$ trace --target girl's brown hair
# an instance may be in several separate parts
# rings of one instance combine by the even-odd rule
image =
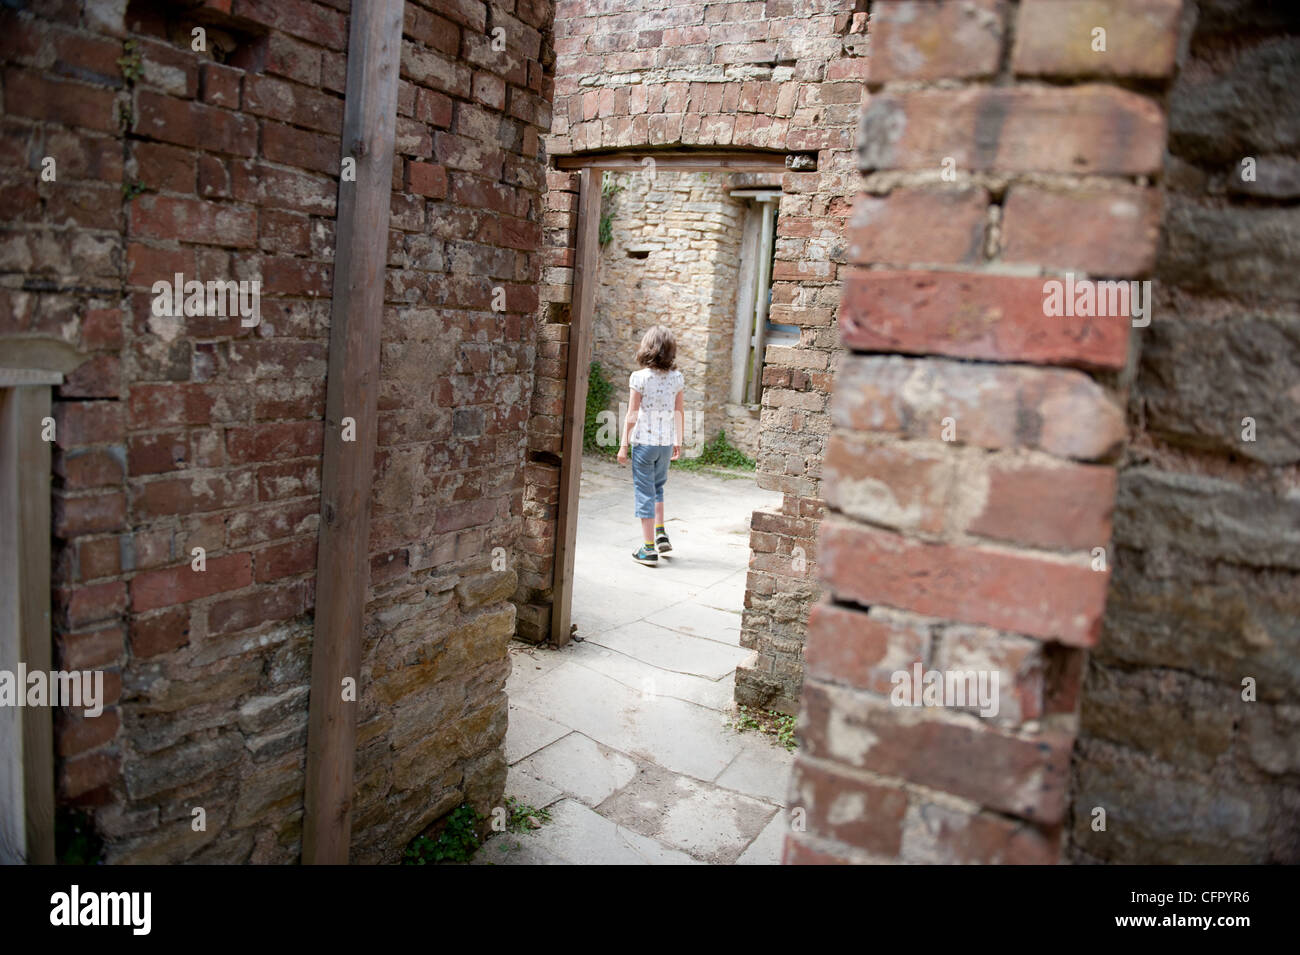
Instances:
[[[639,366],[666,371],[675,369],[676,344],[673,334],[663,325],[655,325],[648,330],[643,337],[636,353],[636,359]]]

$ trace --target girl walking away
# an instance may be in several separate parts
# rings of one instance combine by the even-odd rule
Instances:
[[[618,462],[625,465],[631,456],[636,517],[640,519],[643,543],[632,557],[646,565],[657,565],[660,555],[672,550],[665,528],[664,491],[670,460],[679,459],[682,443],[684,377],[675,367],[676,344],[672,333],[660,324],[645,332],[636,354],[639,369],[630,375],[629,409],[623,426]]]

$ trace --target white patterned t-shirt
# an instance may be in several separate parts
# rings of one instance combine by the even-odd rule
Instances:
[[[684,377],[679,370],[663,371],[647,368],[641,368],[630,375],[629,383],[631,389],[641,394],[640,412],[631,435],[631,445],[675,445],[677,441],[674,413],[676,395],[684,389]]]

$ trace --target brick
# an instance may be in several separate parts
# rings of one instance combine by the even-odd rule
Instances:
[[[78,629],[94,623],[115,619],[123,613],[126,606],[127,588],[125,583],[113,581],[99,584],[87,585],[58,591],[56,595],[57,602],[62,609],[66,625],[71,629]]]
[[[938,359],[913,359],[896,356],[865,356],[849,354],[841,361],[831,407],[832,423],[837,427],[899,434],[913,438],[943,438],[945,418],[952,418],[957,443],[995,449],[1021,447],[1042,450],[1059,457],[1092,460],[1114,456],[1126,437],[1123,410],[1105,390],[1085,374],[1072,370],[960,363]]]
[[[130,148],[136,163],[136,175],[147,187],[156,191],[190,193],[194,191],[196,180],[196,158],[193,152],[166,144],[145,142],[131,142]]]
[[[88,359],[66,376],[58,391],[59,397],[102,398],[116,398],[120,396],[121,386],[121,374],[120,359],[115,355],[98,355]]]
[[[836,431],[830,438],[823,466],[823,491],[827,505],[852,517],[893,528],[938,533],[943,530],[951,486],[955,478],[957,462],[946,445],[923,442],[868,443]]]
[[[884,0],[871,8],[871,54],[867,73],[872,84],[895,80],[926,81],[941,79],[973,79],[993,76],[998,71],[1002,37],[1002,5],[999,0],[943,0],[939,2],[911,0]]]
[[[200,97],[206,104],[234,109],[239,107],[240,90],[244,71],[233,67],[211,62],[201,63],[200,82]]]
[[[114,106],[115,94],[113,90],[53,79],[32,71],[9,67],[4,70],[4,96],[7,112],[46,123],[57,124],[115,134],[118,126],[117,114]]]
[[[336,136],[315,133],[277,122],[263,121],[262,126],[262,151],[266,159],[299,167],[335,176],[339,171],[340,142]]]
[[[67,490],[79,490],[119,486],[123,481],[125,474],[120,448],[61,451],[55,458],[55,472],[62,480],[62,487]]]
[[[946,158],[952,157],[959,172],[1054,172],[1074,174],[1153,175],[1162,171],[1166,124],[1158,104],[1143,96],[1111,87],[1087,84],[1059,89],[999,87],[880,94],[873,98],[863,115],[859,164],[862,169],[941,169]]]
[[[313,571],[316,566],[318,543],[317,538],[313,537],[280,544],[257,551],[254,556],[257,582],[262,583]]]
[[[934,669],[947,673],[997,673],[998,679],[997,713],[985,712],[980,702],[968,699],[965,710],[1003,725],[1016,726],[1042,718],[1047,688],[1047,650],[1061,645],[1044,643],[1029,638],[998,633],[987,628],[957,625],[944,627],[932,662]]]
[[[982,259],[989,196],[983,189],[939,190],[899,187],[885,197],[863,196],[856,202],[850,223],[848,255],[851,261],[863,264],[934,264],[941,265],[974,264]],[[917,223],[926,223],[925,228],[917,228]]]
[[[223,634],[256,627],[266,622],[288,619],[299,615],[307,609],[307,600],[309,589],[307,582],[296,582],[281,587],[266,589],[216,602],[208,611],[208,632],[213,635]]]
[[[901,861],[913,863],[957,865],[1055,865],[1060,854],[1060,826],[1040,826],[988,813],[968,813],[946,806],[918,802],[911,810],[919,818],[905,830]]]
[[[1074,646],[1092,646],[1098,637],[1109,573],[1035,556],[1014,554],[987,548],[915,541],[892,533],[829,518],[822,525],[818,549],[823,583],[837,598],[873,606],[877,604],[964,623],[981,624],[1046,640],[1055,640]]]
[[[341,99],[315,89],[267,76],[248,75],[245,79],[242,107],[250,113],[275,119],[333,135],[341,133],[343,110]]]
[[[70,401],[56,403],[54,410],[57,446],[66,449],[84,445],[121,443],[124,439],[123,409],[121,403],[114,401]]]
[[[58,634],[56,638],[57,658],[59,668],[66,670],[83,670],[115,665],[120,661],[125,649],[125,633],[121,626],[111,626],[101,629]]]
[[[1023,736],[997,730],[990,726],[951,722],[931,708],[895,706],[877,698],[811,683],[804,687],[802,720],[805,751],[812,756],[953,794],[1006,814],[1044,824],[1058,824],[1064,817],[1073,737],[1059,732]]]
[[[868,782],[806,759],[797,759],[791,784],[794,807],[805,809],[807,830],[812,835],[844,842],[858,849],[886,856],[898,855],[902,841],[902,825],[908,804],[908,794],[898,788]]]
[[[444,167],[430,163],[407,161],[405,165],[406,169],[406,189],[416,194],[432,198],[442,199],[447,196],[448,186],[447,173]]]
[[[251,117],[202,104],[141,90],[137,95],[138,106],[134,119],[134,130],[137,134],[169,143],[246,157],[254,156],[257,145],[257,124]]]
[[[229,460],[233,465],[259,461],[278,461],[289,458],[321,455],[323,447],[323,423],[319,421],[262,423],[251,428],[231,428],[226,431],[226,444]]]
[[[321,51],[317,48],[293,39],[280,33],[273,33],[268,36],[266,55],[266,71],[291,79],[308,86],[319,86],[321,77]]]
[[[84,314],[81,325],[81,346],[83,350],[108,349],[119,349],[124,339],[123,325],[124,315],[122,309],[113,309],[88,309]]]
[[[195,251],[192,247],[170,248],[160,247],[138,242],[130,242],[127,247],[128,272],[128,283],[135,287],[152,289],[153,283],[160,280],[172,282],[176,273],[196,278],[197,268]],[[152,290],[149,297],[152,303]]]
[[[1172,74],[1177,48],[1182,0],[1025,0],[1018,11],[1012,66],[1018,75],[1073,77],[1088,76],[1162,78]],[[1094,50],[1094,28],[1105,29],[1105,51]]]
[[[942,272],[902,272],[858,269],[847,276],[839,319],[841,342],[851,350],[929,354],[995,361],[1071,365],[1118,370],[1127,362],[1130,317],[1047,317],[1044,312],[1044,279]]]
[[[185,514],[204,513],[251,504],[256,494],[252,477],[247,471],[226,473],[203,473],[183,472],[186,476],[174,479],[155,480],[132,486],[132,506],[134,515],[139,518],[152,518]]]
[[[899,670],[910,671],[914,663],[926,663],[929,655],[930,635],[928,628],[922,624],[880,611],[870,613],[826,603],[813,605],[808,619],[805,660],[807,678],[854,687],[886,696],[892,690],[891,675]]]
[[[347,49],[347,20],[341,12],[307,0],[234,0],[231,13],[236,17],[245,18],[272,28],[334,50]]]
[[[203,387],[189,384],[137,384],[132,386],[129,403],[131,425],[134,430],[148,430],[185,425],[208,425],[211,421],[214,399],[213,394]]]
[[[115,536],[82,540],[77,543],[77,557],[80,580],[87,581],[116,576],[122,572],[122,555],[121,538]]]
[[[131,214],[132,232],[137,235],[160,239],[182,239],[186,241],[225,246],[246,247],[255,245],[257,233],[256,212],[252,208],[193,199],[184,199],[152,195],[139,197],[133,204]]]
[[[185,469],[190,463],[189,439],[183,431],[132,436],[129,443],[128,460],[132,475],[156,474]]]
[[[131,610],[138,613],[189,602],[219,593],[240,589],[252,583],[252,568],[251,555],[242,553],[208,557],[205,571],[196,571],[188,561],[180,566],[138,573],[131,582]]]
[[[180,648],[188,643],[190,628],[190,610],[186,607],[179,607],[162,612],[132,617],[130,625],[130,639],[133,658],[146,659]]]
[[[60,716],[56,725],[57,752],[60,757],[68,757],[87,752],[107,743],[115,737],[121,725],[120,713],[114,707],[93,718]]]
[[[989,465],[987,490],[980,514],[965,528],[969,533],[1046,549],[1085,550],[1108,546],[1111,534],[1111,520],[1116,490],[1116,471],[1110,467],[1067,464],[1044,466],[1028,463],[1002,463]]]
[[[76,497],[56,496],[54,500],[54,535],[65,540],[81,535],[122,529],[126,524],[126,507],[125,494],[119,493],[102,493]]]
[[[1153,270],[1160,225],[1161,201],[1157,188],[1123,187],[1115,189],[1061,192],[1035,187],[1015,187],[1010,190],[1003,209],[1002,260],[1011,263],[1029,263],[1055,269],[1077,269],[1096,275],[1125,278],[1151,274]]]
[[[62,799],[69,800],[85,796],[93,791],[109,785],[119,778],[120,770],[120,756],[115,753],[101,752],[93,752],[68,759],[62,764],[59,774],[59,794]]]
[[[452,121],[452,100],[447,96],[436,91],[422,88],[417,90],[416,99],[415,118],[421,122],[443,129],[448,129]]]

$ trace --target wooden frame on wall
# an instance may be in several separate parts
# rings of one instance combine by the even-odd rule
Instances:
[[[572,596],[579,491],[581,479],[583,430],[590,365],[599,251],[598,231],[601,214],[601,177],[605,171],[757,173],[784,173],[787,169],[785,153],[732,150],[636,150],[556,157],[556,169],[580,172],[573,289],[570,319],[561,464],[555,542],[550,635],[550,643],[561,647],[571,640]]]
[[[52,670],[51,558],[52,388],[63,382],[63,373],[80,363],[70,345],[30,340],[7,346],[6,360],[17,362],[17,367],[0,367],[0,669],[15,672],[20,661],[29,672]],[[52,706],[0,707],[0,864],[54,864],[54,750]]]

